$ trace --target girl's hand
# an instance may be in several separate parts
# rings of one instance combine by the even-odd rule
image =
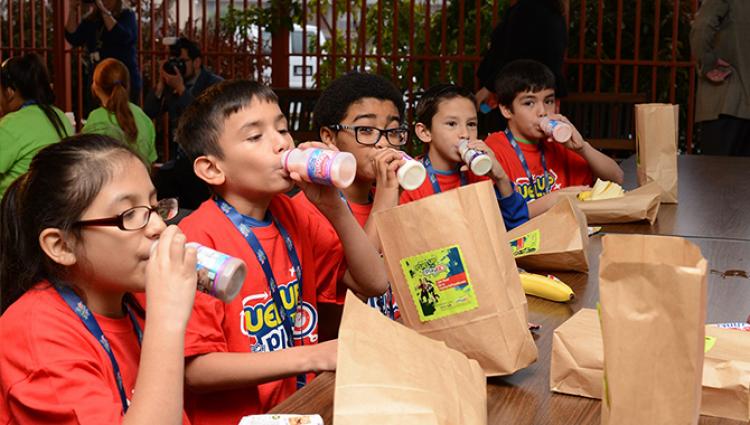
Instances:
[[[186,237],[177,226],[170,225],[161,234],[156,246],[152,250],[146,269],[147,318],[151,322],[155,321],[163,325],[170,325],[179,326],[179,330],[184,331],[191,313],[197,285],[196,261],[196,249],[192,247],[186,247]]]

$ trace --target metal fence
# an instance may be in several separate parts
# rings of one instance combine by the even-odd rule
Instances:
[[[158,76],[158,61],[167,57],[168,48],[160,43],[164,37],[184,35],[199,42],[206,66],[226,78],[250,78],[264,81],[275,87],[320,88],[343,73],[356,68],[389,76],[402,90],[410,105],[418,92],[438,82],[450,81],[477,89],[476,70],[493,28],[508,6],[508,1],[468,0],[464,1],[434,0],[303,0],[299,1],[221,0],[136,0],[131,6],[139,20],[138,59],[146,91]],[[681,146],[688,152],[692,151],[695,69],[688,45],[689,24],[697,7],[697,0],[566,0],[569,37],[565,73],[570,91],[585,93],[643,93],[652,101],[681,104]],[[30,51],[38,52],[46,58],[52,73],[59,106],[82,116],[82,100],[89,90],[83,78],[83,51],[65,43],[64,26],[68,10],[68,0],[0,0],[0,57],[5,58]]]

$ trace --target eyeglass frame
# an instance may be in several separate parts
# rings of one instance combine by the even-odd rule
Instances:
[[[153,213],[157,213],[164,221],[170,220],[177,216],[179,209],[179,203],[177,198],[166,198],[158,201],[156,207],[148,206],[137,206],[129,208],[116,216],[94,219],[80,220],[72,224],[77,227],[98,226],[115,226],[124,231],[134,231],[143,229],[147,226]],[[125,215],[134,210],[142,209],[146,208],[150,211],[145,221],[141,227],[129,229],[124,226]],[[170,205],[169,212],[175,214],[170,217],[162,217],[159,213],[159,209],[164,207],[164,203],[168,201],[173,201],[173,206]]]
[[[390,129],[382,129],[372,126],[353,126],[342,124],[334,124],[327,127],[336,132],[343,130],[350,130],[354,132],[355,141],[359,144],[366,146],[373,146],[377,144],[383,136],[384,133],[386,133],[385,141],[392,147],[400,147],[405,146],[408,142],[409,131],[408,127],[402,125],[398,127]],[[378,136],[374,143],[369,144],[360,142],[359,140],[358,133],[362,128],[372,129],[378,131]],[[393,133],[397,131],[401,131],[404,132],[403,144],[393,145],[388,138],[387,133]]]

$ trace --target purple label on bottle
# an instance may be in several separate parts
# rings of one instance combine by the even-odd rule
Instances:
[[[331,154],[321,149],[316,149],[311,154],[307,162],[307,173],[310,181],[317,184],[332,185],[331,172],[331,167],[335,153]]]

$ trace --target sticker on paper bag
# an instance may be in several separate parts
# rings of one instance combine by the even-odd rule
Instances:
[[[450,316],[477,308],[478,304],[459,245],[452,246],[431,251],[418,255],[402,259],[400,263],[411,295],[415,303],[420,320],[424,322]]]
[[[537,229],[516,239],[510,241],[510,244],[514,258],[517,258],[532,254],[538,251],[540,247],[540,230]]]

